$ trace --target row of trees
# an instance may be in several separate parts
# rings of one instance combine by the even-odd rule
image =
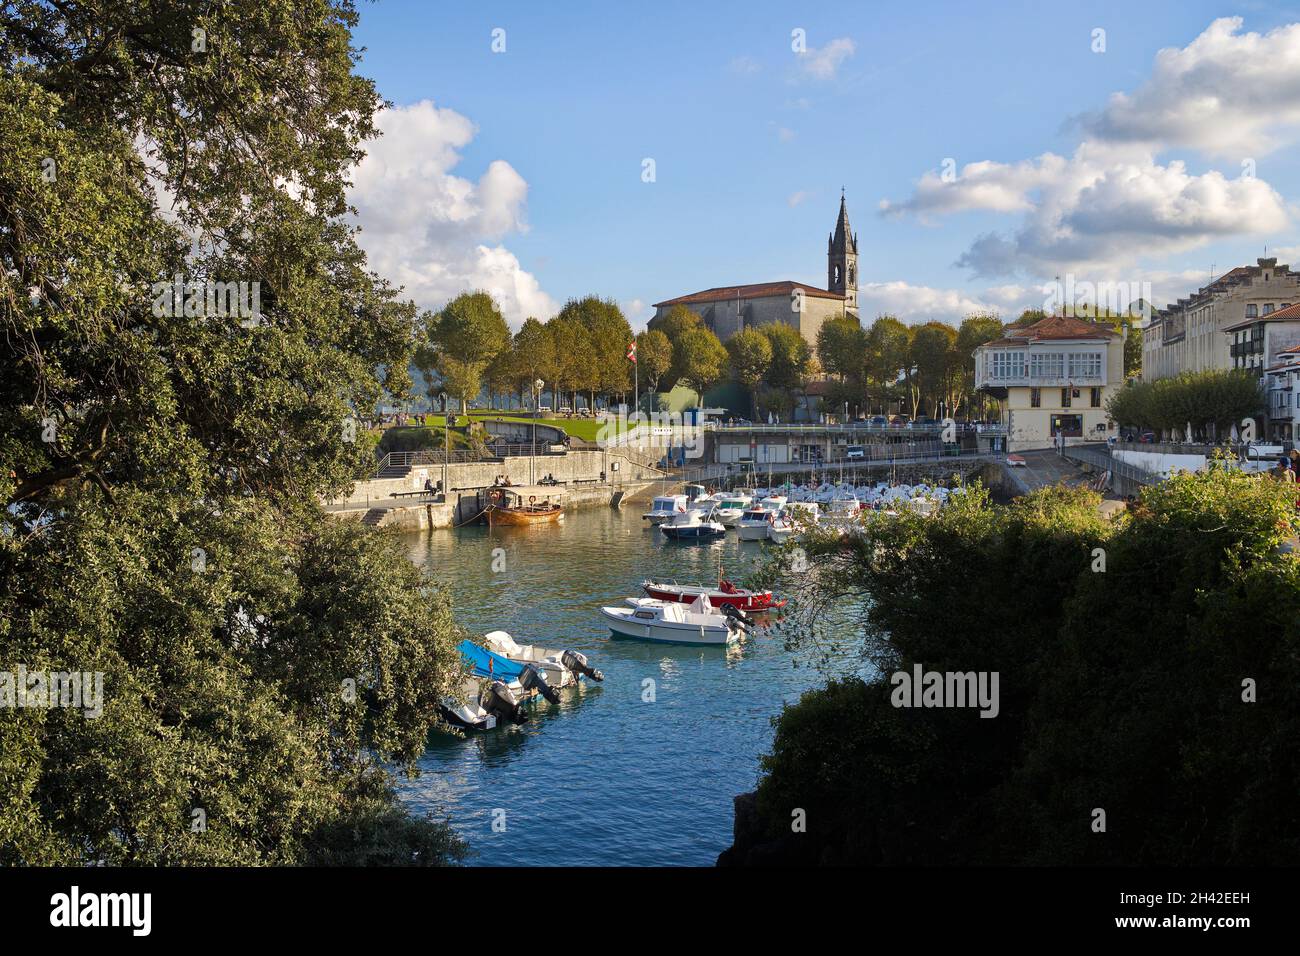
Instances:
[[[976,347],[1003,335],[1003,326],[997,315],[969,315],[958,328],[936,320],[912,327],[892,316],[881,316],[865,330],[855,318],[836,318],[825,323],[818,334],[817,351],[824,369],[838,378],[826,400],[834,408],[847,402],[851,409],[864,403],[863,413],[881,414],[895,408],[908,411],[914,418],[917,414],[950,415],[983,413],[982,397],[974,393],[972,353]]]
[[[1006,329],[1027,326],[1047,317],[1043,311],[1027,310],[1005,327],[997,314],[969,314],[957,328],[939,320],[908,326],[894,316],[880,316],[865,330],[856,319],[845,317],[827,321],[818,334],[817,353],[822,367],[837,378],[826,399],[832,411],[847,403],[851,410],[860,406],[863,413],[883,414],[895,409],[917,414],[983,417],[992,400],[974,391],[973,353],[977,347],[1001,337]],[[1135,376],[1141,369],[1141,331],[1131,325],[1125,348],[1125,376]],[[1076,317],[1104,323],[1116,328],[1128,319],[1107,314],[1099,316],[1080,314]]]
[[[1264,411],[1265,397],[1257,377],[1245,369],[1190,371],[1151,382],[1131,380],[1109,400],[1107,407],[1109,416],[1122,426],[1149,428],[1161,434],[1183,434],[1189,425],[1194,434],[1210,438],[1227,438],[1233,426]]]

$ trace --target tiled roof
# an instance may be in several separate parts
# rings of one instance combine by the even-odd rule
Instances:
[[[1256,317],[1247,318],[1225,327],[1222,331],[1227,332],[1238,330],[1259,322],[1294,321],[1300,321],[1300,302],[1282,309],[1278,309],[1267,315],[1260,315]]]
[[[1025,327],[1006,329],[1004,338],[988,343],[983,347],[995,346],[1000,347],[1018,346],[1022,347],[1035,342],[1044,341],[1082,339],[1107,340],[1118,337],[1118,333],[1100,324],[1072,317],[1062,316],[1049,316]]]
[[[799,289],[807,296],[844,301],[844,295],[797,282],[787,281],[720,287],[710,289],[659,302],[653,304],[655,308],[680,304],[700,303],[779,296],[789,297],[795,289]]]

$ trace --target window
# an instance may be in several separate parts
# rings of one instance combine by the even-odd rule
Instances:
[[[1060,407],[1065,408],[1071,408],[1071,389],[1067,388],[1061,388],[1060,392],[1061,394],[1061,400]]]
[[[1031,407],[1037,408],[1041,407],[1041,388],[1031,388],[1030,393]]]
[[[990,354],[989,377],[995,380],[1002,380],[1019,378],[1023,376],[1023,352],[994,352]]]
[[[1274,310],[1274,306],[1271,302],[1263,306],[1263,315],[1266,316],[1271,314]]]
[[[1102,373],[1102,353],[1079,353],[1069,355],[1069,375],[1070,379],[1087,378],[1099,378]]]
[[[1030,353],[1030,377],[1042,380],[1058,379],[1064,376],[1064,361],[1065,357],[1063,353]]]
[[[1252,303],[1246,305],[1246,318],[1254,318],[1258,317],[1258,313],[1256,304]]]
[[[1098,387],[1092,387],[1090,391],[1090,406],[1093,408],[1101,408],[1101,401],[1102,389]]]

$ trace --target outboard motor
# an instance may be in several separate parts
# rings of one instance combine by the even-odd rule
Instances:
[[[515,724],[524,724],[529,717],[515,700],[513,693],[505,683],[498,680],[490,683],[480,692],[480,705],[483,709]]]
[[[736,623],[746,631],[750,630],[753,623],[753,619],[744,614],[741,610],[730,604],[723,604],[720,607],[723,614]]]
[[[560,703],[560,697],[557,689],[550,686],[546,681],[544,676],[538,668],[531,664],[525,664],[520,676],[521,686],[526,690],[535,690],[551,703],[556,704]]]
[[[583,675],[597,682],[603,682],[603,673],[591,667],[586,656],[580,653],[569,650],[564,650],[561,656],[561,662],[564,667],[575,673]]]

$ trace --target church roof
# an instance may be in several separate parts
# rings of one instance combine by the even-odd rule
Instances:
[[[834,233],[829,242],[829,250],[831,254],[845,253],[856,254],[856,236],[852,233],[849,221],[845,197],[842,193],[839,214]]]
[[[655,308],[680,304],[685,305],[741,299],[748,299],[778,296],[788,297],[797,289],[802,290],[803,294],[812,297],[844,301],[844,295],[797,282],[787,280],[775,282],[718,287],[674,298],[653,304]]]

